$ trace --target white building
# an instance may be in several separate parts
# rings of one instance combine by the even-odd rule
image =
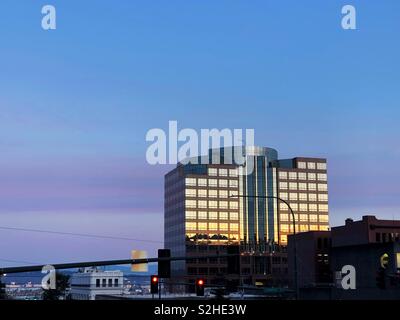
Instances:
[[[96,268],[85,268],[76,273],[73,274],[71,278],[71,298],[75,300],[95,300],[96,295],[122,295],[124,289],[123,286],[123,271],[101,271]]]

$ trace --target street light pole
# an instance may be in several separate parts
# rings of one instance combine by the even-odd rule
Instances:
[[[288,206],[286,207],[288,207],[292,217],[293,230],[294,258],[294,278],[295,294],[297,300],[299,298],[298,281],[298,274],[297,259],[297,255],[296,234],[296,221],[294,212],[291,207],[289,203],[283,199],[277,196],[261,196],[241,195],[230,195],[229,198],[235,198],[239,197],[244,198],[253,198],[272,199],[276,199],[282,202]]]

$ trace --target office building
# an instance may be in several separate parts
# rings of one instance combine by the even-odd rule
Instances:
[[[241,275],[250,284],[279,283],[287,277],[287,259],[286,254],[287,236],[293,232],[293,219],[286,201],[294,211],[297,232],[305,232],[311,230],[326,231],[329,225],[328,210],[327,168],[325,159],[300,157],[282,160],[278,158],[278,153],[274,149],[262,147],[242,147],[239,152],[245,161],[239,164],[231,154],[232,148],[210,150],[209,155],[205,157],[199,157],[196,164],[191,163],[179,164],[165,176],[165,247],[171,249],[173,256],[204,253],[224,253],[227,245],[238,244],[242,255]],[[201,276],[211,283],[226,274],[226,262],[223,258],[215,261],[204,259],[200,261],[188,262],[181,261],[172,263],[172,272],[174,276],[193,283],[196,278]]]

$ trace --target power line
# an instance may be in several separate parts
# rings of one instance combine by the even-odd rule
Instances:
[[[92,238],[97,238],[113,240],[135,241],[141,242],[156,243],[164,243],[161,241],[145,239],[141,239],[125,237],[112,236],[102,235],[89,234],[83,233],[78,233],[66,232],[56,231],[46,230],[36,229],[20,228],[12,227],[0,226],[0,229],[7,230],[29,232],[43,233],[60,235],[69,236],[85,237]]]

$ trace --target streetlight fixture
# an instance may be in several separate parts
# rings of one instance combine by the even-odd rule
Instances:
[[[289,203],[283,199],[277,196],[260,196],[242,195],[238,195],[232,194],[228,197],[231,198],[253,198],[272,199],[276,199],[282,202],[288,206],[286,207],[288,207],[292,217],[293,230],[294,258],[294,276],[295,294],[297,300],[299,296],[298,287],[298,280],[297,259],[297,255],[296,234],[296,221],[294,212],[291,207]]]

